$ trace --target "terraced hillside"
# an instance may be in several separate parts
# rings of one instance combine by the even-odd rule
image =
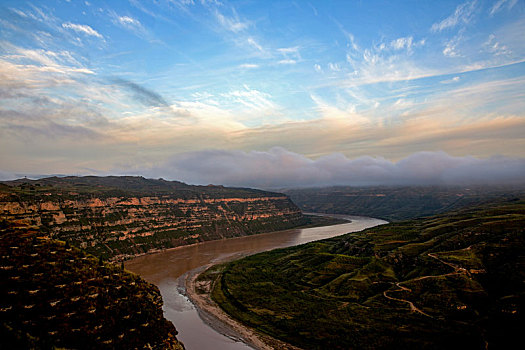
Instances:
[[[70,242],[96,255],[116,260],[157,250],[209,240],[240,236],[285,229],[307,224],[311,221],[283,194],[243,188],[227,188],[220,186],[192,186],[174,181],[156,180],[139,177],[83,177],[49,178],[38,180],[21,179],[0,184],[0,219],[15,220],[39,227],[48,237]]]
[[[176,338],[177,332],[172,324],[163,317],[162,300],[157,287],[115,266],[107,264],[98,259],[62,242],[43,238],[38,230],[0,220],[0,349],[49,349],[53,348],[84,349],[184,349]]]
[[[446,349],[509,349],[520,343],[525,325],[525,203],[523,198],[499,202],[422,219],[390,224],[314,243],[262,253],[210,269],[198,278],[206,285],[206,280],[213,282],[212,298],[229,314],[258,330],[306,349]]]

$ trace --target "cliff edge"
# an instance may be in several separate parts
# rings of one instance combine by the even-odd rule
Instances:
[[[54,177],[37,180],[23,179],[0,183],[0,219],[12,220],[39,227],[45,237],[67,241],[97,256],[114,260],[119,260],[153,251],[210,240],[241,236],[296,227],[308,223],[299,208],[284,194],[244,188],[228,188],[220,186],[194,186],[174,181],[146,179],[142,177],[118,176],[101,177],[89,176],[85,177]]]

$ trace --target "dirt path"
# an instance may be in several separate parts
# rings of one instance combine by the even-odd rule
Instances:
[[[399,289],[396,290],[386,291],[383,292],[384,297],[388,299],[406,303],[408,303],[410,307],[411,312],[416,312],[423,315],[428,317],[433,318],[433,317],[416,307],[411,301],[403,299],[392,297],[388,295],[388,292],[395,292],[406,291],[410,292],[412,291],[408,288],[401,286],[399,282],[395,283],[395,284]]]
[[[471,275],[468,270],[458,265],[454,264],[444,261],[437,256],[433,253],[427,253],[427,256],[437,260],[441,263],[454,269],[454,271],[452,272],[440,275],[429,275],[423,276],[406,281],[393,283],[399,289],[384,291],[383,294],[386,299],[407,303],[410,307],[411,312],[416,312],[427,317],[434,318],[430,315],[424,312],[415,306],[413,302],[405,299],[396,298],[387,294],[390,293],[401,292],[403,291],[412,292],[412,290],[408,288],[401,285],[403,283],[418,281],[431,278],[438,278],[451,276],[456,275],[467,275],[469,278]],[[471,246],[464,249],[467,250],[471,249]]]

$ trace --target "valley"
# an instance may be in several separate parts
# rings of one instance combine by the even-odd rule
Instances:
[[[197,281],[213,285],[211,290],[195,290],[201,293],[211,293],[211,297],[226,313],[259,332],[307,349],[397,349],[440,349],[448,347],[469,349],[490,348],[508,348],[520,340],[520,331],[525,324],[522,314],[525,300],[524,272],[525,260],[525,200],[516,198],[511,200],[503,200],[450,212],[432,217],[394,223],[309,244],[262,253],[211,268],[199,276]]]
[[[211,240],[228,238],[286,229],[306,225],[326,224],[313,217],[304,216],[288,197],[282,194],[258,190],[217,186],[193,186],[174,181],[156,180],[139,177],[67,177],[36,180],[23,179],[0,184],[0,218],[9,221],[14,221],[39,227],[47,237],[66,241],[104,259],[120,260],[169,248]]]
[[[359,195],[329,195],[321,202],[319,193],[299,200],[302,207],[336,212],[345,209],[350,212],[388,212],[394,223],[372,218],[331,214],[305,215],[286,195],[267,191],[217,186],[191,186],[179,182],[132,177],[66,177],[35,180],[24,179],[0,183],[1,262],[3,278],[2,333],[7,342],[27,346],[46,344],[75,347],[79,338],[99,348],[130,346],[178,349],[181,341],[191,349],[301,348],[430,349],[457,346],[464,348],[506,347],[515,342],[524,323],[521,315],[524,303],[525,202],[521,190],[507,191],[482,188],[462,196],[458,189],[404,188],[359,189]],[[420,207],[410,215],[416,216],[438,211],[438,215],[400,221],[415,206]],[[410,198],[426,193],[412,203]],[[337,197],[354,199],[353,204]],[[335,198],[329,210],[329,198]]]

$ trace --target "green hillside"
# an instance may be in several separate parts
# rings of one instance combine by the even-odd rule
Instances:
[[[525,202],[522,198],[484,205],[427,218],[390,224],[318,242],[262,253],[210,269],[198,278],[214,280],[212,297],[227,313],[261,331],[306,349],[441,349],[447,348],[482,349],[488,344],[489,349],[505,349],[519,343],[525,324],[523,317],[525,301]]]

